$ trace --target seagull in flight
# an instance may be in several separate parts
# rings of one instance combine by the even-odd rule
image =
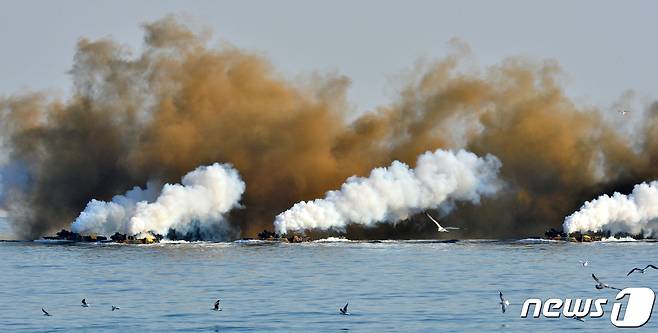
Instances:
[[[44,308],[40,309],[42,310],[44,316],[51,316],[51,314],[49,314]]]
[[[568,318],[573,318],[571,319],[577,320],[581,322],[585,322],[585,319],[583,317],[579,317],[575,315],[572,316]]]
[[[84,307],[89,307],[88,303],[87,303],[85,298],[83,298],[81,302],[82,303],[81,306]]]
[[[425,212],[425,215],[437,226],[438,230],[438,232],[449,232],[449,230],[458,230],[461,228],[455,227],[443,227],[427,212]]]
[[[607,288],[617,290],[622,290],[622,289],[610,286],[607,284],[602,283],[593,273],[592,275],[593,279],[598,283],[595,286],[595,288],[600,290],[601,289]]]
[[[214,304],[214,307],[211,309],[214,311],[222,311],[222,309],[220,307],[220,301],[221,300],[217,299]]]
[[[507,308],[510,304],[510,302],[502,296],[504,295],[502,293],[499,289],[499,294],[500,302],[502,313],[505,313],[507,309]]]
[[[631,111],[627,110],[623,109],[625,110],[620,110],[616,111],[622,116],[624,116]]]
[[[119,307],[112,305],[112,311],[119,310],[120,310],[120,307]]]
[[[589,264],[588,260],[579,260],[579,262],[583,267],[587,267]]]
[[[658,271],[658,267],[655,266],[650,264],[651,265],[647,265],[645,268],[641,269],[636,267],[631,270],[627,275],[628,276],[633,273],[633,272],[638,271],[643,274],[644,274],[646,269],[650,268],[657,269]]]
[[[346,303],[346,304],[343,308],[339,308],[340,313],[343,315],[349,315],[348,311],[347,313],[348,304],[350,303]]]

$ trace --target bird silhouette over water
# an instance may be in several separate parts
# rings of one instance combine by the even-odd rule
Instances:
[[[650,264],[645,267],[646,268],[641,269],[637,267],[633,268],[627,275],[628,276],[636,271],[638,271],[643,274],[645,273],[645,269],[646,270],[649,268],[658,269],[658,267],[655,266]]]
[[[120,307],[119,307],[112,305],[112,311],[119,310],[120,310]]]
[[[440,232],[449,232],[449,230],[458,230],[461,228],[455,227],[444,227],[439,224],[428,212],[425,212],[425,214],[437,227],[437,231]]]
[[[88,303],[87,303],[85,298],[83,298],[81,302],[82,303],[81,306],[84,307],[89,307]]]
[[[508,300],[504,298],[502,293],[499,289],[499,294],[500,302],[502,313],[505,313],[507,309],[507,308],[510,304]]]
[[[574,315],[570,317],[566,317],[565,315],[565,318],[570,318],[581,322],[585,322],[585,319],[583,317],[579,317],[579,316]]]
[[[349,303],[345,303],[347,304],[342,308],[339,308],[339,310],[342,315],[349,315],[348,311],[347,311]]]
[[[214,311],[222,311],[222,309],[220,307],[220,301],[219,299],[215,301],[214,306],[212,309]]]
[[[44,308],[40,309],[42,310],[44,316],[51,316],[51,314],[49,314]]]
[[[602,283],[594,274],[592,274],[592,278],[598,283],[595,286],[595,288],[600,290],[601,289],[607,288],[617,290],[622,290],[622,289],[610,286],[610,285]]]

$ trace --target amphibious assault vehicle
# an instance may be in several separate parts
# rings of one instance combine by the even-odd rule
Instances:
[[[275,241],[293,243],[299,243],[309,241],[311,240],[309,238],[301,235],[293,234],[286,237],[273,232],[267,230],[263,230],[263,231],[257,234],[259,240],[270,241]]]
[[[621,239],[626,239],[631,238],[635,240],[645,240],[643,231],[636,235],[630,234],[631,233],[620,232],[613,234],[609,231],[595,231],[581,232],[579,231],[567,234],[561,230],[552,228],[545,232],[543,239],[574,242],[595,242],[610,238]]]
[[[61,231],[57,232],[55,236],[46,236],[40,241],[45,242],[70,243],[79,242],[98,242],[105,243],[109,242],[131,244],[151,244],[160,242],[163,237],[157,234],[153,235],[149,234],[143,235],[129,235],[117,233],[111,236],[109,241],[107,237],[94,234],[84,235],[63,229]]]

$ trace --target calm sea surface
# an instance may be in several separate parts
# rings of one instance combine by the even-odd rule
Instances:
[[[96,244],[52,245],[27,242],[0,242],[0,332],[63,332],[74,331],[185,332],[190,331],[223,332],[551,332],[558,330],[615,331],[609,319],[615,292],[595,290],[590,275],[593,271],[605,282],[618,287],[650,287],[658,291],[658,271],[624,276],[632,266],[658,262],[658,243],[637,242],[576,244],[564,243],[527,244],[514,241],[463,241],[455,243],[410,242],[337,242],[294,244],[195,243],[144,245],[100,245]],[[528,297],[549,298],[610,298],[604,317],[581,322],[570,319],[524,319],[519,316],[521,304]],[[498,302],[499,288],[512,303],[507,313],[502,314]],[[658,332],[658,316],[654,313],[652,320],[638,331]],[[215,298],[221,298],[223,312],[210,311]],[[337,309],[349,301],[350,316],[339,315]],[[85,297],[91,306],[83,309],[79,301]],[[589,267],[580,266],[578,259],[589,259]],[[49,318],[41,314],[42,306],[53,315]],[[120,306],[120,310],[112,312],[111,305]]]

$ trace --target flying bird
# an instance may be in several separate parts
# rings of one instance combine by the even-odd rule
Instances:
[[[579,260],[579,262],[583,267],[587,267],[589,264],[588,260]]]
[[[44,308],[40,309],[42,310],[44,316],[51,316],[51,314],[49,314]]]
[[[220,301],[219,299],[215,301],[214,306],[212,309],[212,310],[217,311],[222,311],[222,309],[220,307]]]
[[[510,304],[508,300],[504,298],[502,293],[499,289],[499,294],[500,302],[502,313],[505,313],[507,309],[507,308]]]
[[[445,228],[440,225],[429,213],[425,212],[425,215],[437,226],[438,230],[438,232],[449,232],[449,230],[458,230],[461,228],[455,227],[445,227]]]
[[[579,317],[575,315],[571,317],[569,317],[575,320],[582,321],[580,322],[585,322],[585,319],[583,317]]]
[[[592,275],[593,279],[598,283],[595,286],[595,288],[600,290],[601,289],[607,288],[617,290],[622,290],[622,289],[610,286],[607,284],[602,283],[593,273]]]
[[[636,267],[631,270],[627,275],[628,276],[633,273],[633,272],[638,271],[643,274],[645,273],[645,270],[649,268],[658,269],[658,267],[655,266],[650,264],[651,265],[647,265],[645,268],[641,269]]]
[[[81,302],[82,303],[81,306],[84,307],[89,307],[88,303],[87,303],[85,298],[83,298]]]
[[[120,307],[119,307],[112,305],[112,311],[119,310],[120,310]]]
[[[346,304],[343,308],[339,308],[340,313],[343,315],[349,315],[348,311],[347,313],[348,305],[350,303],[346,303]]]

